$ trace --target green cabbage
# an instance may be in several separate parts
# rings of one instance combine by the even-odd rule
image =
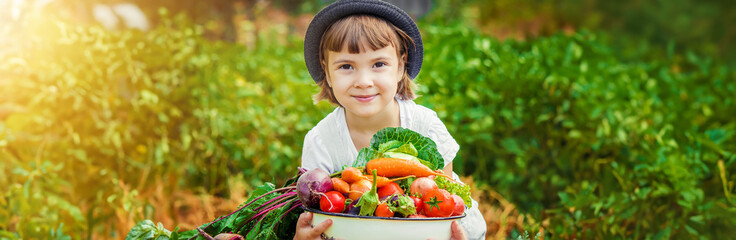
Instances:
[[[388,157],[419,161],[434,170],[440,169],[444,167],[444,160],[438,150],[436,145],[433,140],[409,129],[398,127],[389,127],[378,131],[371,139],[371,145],[360,150],[357,158],[353,165],[355,167],[362,167],[366,165],[368,161],[378,158]]]

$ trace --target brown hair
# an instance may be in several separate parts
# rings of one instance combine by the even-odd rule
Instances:
[[[370,15],[350,15],[335,22],[327,28],[322,37],[319,49],[319,58],[324,72],[318,84],[320,87],[320,92],[314,96],[315,103],[325,99],[334,104],[340,105],[326,79],[326,55],[327,51],[340,51],[347,45],[348,52],[353,54],[365,51],[364,44],[373,50],[377,50],[385,47],[391,44],[396,50],[400,65],[404,65],[402,76],[398,83],[397,94],[398,98],[404,100],[412,100],[416,97],[413,90],[415,85],[408,74],[406,64],[407,56],[410,45],[414,47],[414,42],[406,33],[389,22],[383,19]]]

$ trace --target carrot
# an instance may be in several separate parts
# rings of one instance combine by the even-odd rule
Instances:
[[[343,194],[347,194],[350,190],[350,188],[349,184],[340,178],[336,177],[332,177],[331,179],[332,181],[334,190],[335,190]]]
[[[366,168],[369,172],[376,170],[378,175],[386,177],[400,177],[412,175],[419,177],[427,177],[433,175],[442,176],[452,180],[452,177],[431,170],[428,166],[416,161],[394,158],[381,158],[368,161]]]
[[[391,182],[393,182],[411,177],[416,177],[412,175],[408,175],[410,176],[406,176],[398,178],[390,179],[386,177],[380,176],[377,177],[377,187],[380,188],[387,185]],[[372,176],[366,175],[363,176],[369,179],[368,180],[372,182],[371,180]]]
[[[351,184],[359,181],[363,179],[368,179],[363,176],[362,171],[357,168],[351,167],[347,167],[342,171],[341,178],[346,182]]]
[[[364,193],[370,191],[372,187],[372,182],[365,179],[363,179],[353,183],[350,185],[350,189],[348,197],[354,201],[357,201],[363,194]]]

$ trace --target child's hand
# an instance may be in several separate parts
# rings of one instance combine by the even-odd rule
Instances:
[[[467,235],[466,237],[465,231],[460,225],[457,221],[453,221],[451,225],[451,233],[450,240],[467,240]],[[431,240],[433,239],[429,239],[427,240]]]
[[[328,219],[317,225],[313,228],[310,224],[312,217],[312,213],[308,212],[303,212],[300,216],[297,223],[295,236],[294,240],[320,239],[321,239],[321,235],[326,229],[332,225],[332,220]]]
[[[465,231],[460,225],[458,222],[459,221],[453,221],[451,225],[451,240],[467,240],[467,235],[466,237]]]

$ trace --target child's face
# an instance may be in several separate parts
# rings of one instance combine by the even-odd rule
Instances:
[[[393,101],[397,91],[398,82],[402,74],[403,68],[400,64],[396,50],[393,46],[388,46],[374,51],[368,46],[363,47],[366,51],[355,54],[349,53],[346,46],[339,52],[328,51],[326,67],[327,80],[338,102],[350,113],[363,118],[371,117],[384,112]]]

